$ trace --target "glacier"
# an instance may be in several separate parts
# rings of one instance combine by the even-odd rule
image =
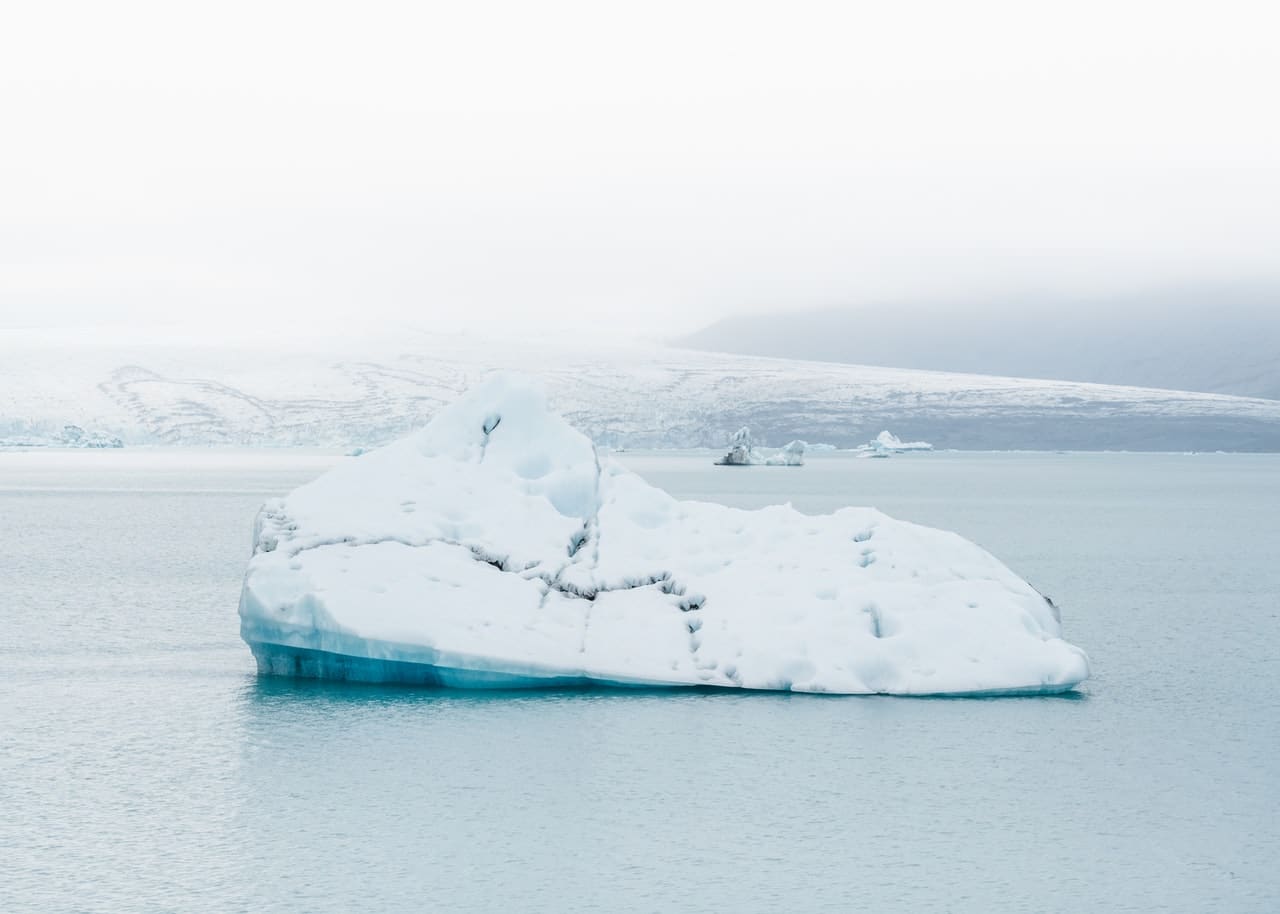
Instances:
[[[124,447],[122,439],[116,436],[86,430],[74,424],[64,424],[59,432],[42,434],[12,434],[0,435],[0,449],[59,448],[104,449],[118,449]]]
[[[1062,639],[1057,608],[988,553],[953,533],[895,520],[869,507],[810,517],[784,505],[750,511],[675,499],[612,461],[549,407],[541,388],[516,376],[498,374],[472,389],[414,434],[337,467],[286,496],[266,502],[258,514],[240,604],[241,632],[264,674],[484,688],[601,684],[625,686],[701,686],[843,694],[952,695],[1043,694],[1071,690],[1090,674],[1085,653]]]
[[[404,436],[495,368],[537,375],[545,382],[551,402],[573,425],[604,447],[720,449],[742,425],[774,443],[798,439],[854,449],[888,427],[908,439],[925,438],[940,449],[1228,450],[1280,452],[1280,401],[1172,391],[763,358],[678,350],[639,340],[578,341],[565,339],[445,333],[398,326],[364,330],[339,340],[304,336],[304,327],[281,335],[259,334],[253,343],[161,337],[143,340],[101,332],[0,331],[0,436],[55,436],[68,421],[120,438],[125,445],[366,448],[379,446]]]

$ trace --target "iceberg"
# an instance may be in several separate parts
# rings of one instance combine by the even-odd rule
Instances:
[[[872,446],[888,450],[896,451],[932,450],[933,446],[928,442],[921,441],[911,442],[904,442],[888,430],[884,430],[872,441]]]
[[[714,464],[720,466],[802,466],[806,443],[799,440],[792,441],[775,453],[766,454],[756,448],[749,427],[743,427],[730,437],[730,450]]]
[[[700,686],[851,694],[978,695],[1055,693],[1072,689],[1090,674],[1087,655],[1062,639],[1057,608],[988,553],[955,534],[895,520],[871,508],[848,507],[825,516],[807,516],[786,505],[751,511],[676,499],[606,457],[549,408],[538,386],[500,374],[461,397],[416,434],[347,462],[259,510],[240,603],[241,632],[263,674],[483,688],[600,684],[622,686]]]
[[[869,443],[854,450],[867,456],[876,457],[886,457],[891,454],[912,451],[929,451],[933,449],[933,444],[924,441],[904,442],[888,430],[883,430]]]

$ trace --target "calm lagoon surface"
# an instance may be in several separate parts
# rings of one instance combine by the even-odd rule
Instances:
[[[238,631],[237,603],[256,507],[344,458],[310,451],[0,452],[0,617],[0,912],[676,911],[1277,911],[1280,901],[1280,455],[1001,454],[934,453],[875,460],[816,454],[804,468],[712,468],[710,453],[621,453],[618,458],[672,494],[746,507],[789,501],[806,513],[868,503],[904,519],[954,530],[986,547],[1061,606],[1066,637],[1091,653],[1095,676],[1075,695],[1051,698],[933,700],[697,691],[471,693],[259,679]]]

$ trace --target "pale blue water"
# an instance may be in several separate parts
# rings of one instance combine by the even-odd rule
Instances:
[[[788,499],[807,512],[872,503],[894,515],[956,530],[989,548],[1062,606],[1067,637],[1092,653],[1096,675],[1076,698],[983,700],[848,699],[718,692],[469,694],[259,680],[237,632],[236,601],[257,503],[312,476],[332,459],[289,454],[0,454],[0,620],[0,912],[117,911],[888,911],[1276,911],[1280,897],[1280,456],[934,454],[882,460],[814,458],[806,468],[712,469],[707,456],[622,455],[634,468],[678,495],[752,506]]]

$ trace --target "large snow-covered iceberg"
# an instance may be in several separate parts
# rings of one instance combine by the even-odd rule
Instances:
[[[519,379],[498,375],[439,413],[429,425],[405,439],[345,463],[260,510],[240,604],[241,630],[264,673],[476,687],[507,687],[589,683],[661,686],[715,686],[839,693],[944,694],[1051,693],[1070,689],[1089,675],[1086,654],[1061,639],[1058,615],[1052,604],[981,548],[953,534],[894,520],[871,508],[846,508],[826,516],[807,516],[785,505],[750,511],[675,499],[600,455],[590,441],[548,410],[540,390]]]

